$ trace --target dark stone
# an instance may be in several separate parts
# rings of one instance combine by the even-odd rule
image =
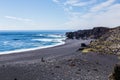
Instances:
[[[98,69],[93,69],[94,71],[98,71]]]
[[[76,72],[76,74],[80,74],[80,72]]]
[[[87,70],[87,72],[90,72],[90,70]]]
[[[60,68],[60,66],[55,66],[55,68]]]
[[[85,49],[82,47],[80,48],[76,51],[81,51]]]
[[[70,62],[74,59],[68,59],[68,62]]]
[[[78,71],[81,71],[81,69],[78,69]]]
[[[97,65],[100,65],[99,62],[96,62]]]
[[[69,66],[73,67],[76,66],[75,63],[72,62],[72,64],[71,62]]]
[[[41,62],[45,62],[45,61],[42,56],[41,61]]]
[[[50,73],[53,75],[54,75],[54,73]]]
[[[1,65],[4,67],[5,67],[5,65]]]
[[[16,80],[17,80],[17,78],[13,79]]]
[[[114,71],[113,75],[115,79],[116,80],[120,80],[120,64],[116,64],[115,68],[114,66]]]
[[[81,47],[86,47],[88,46],[84,43],[81,43]]]

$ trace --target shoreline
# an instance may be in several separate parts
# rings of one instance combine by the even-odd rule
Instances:
[[[0,55],[0,79],[5,80],[108,80],[108,75],[112,72],[114,65],[120,60],[118,60],[116,55],[103,54],[92,53],[84,54],[79,51],[76,51],[80,48],[80,44],[83,43],[90,44],[88,43],[92,40],[67,40],[65,44],[53,47],[41,49],[39,49],[31,51],[21,52],[14,54],[12,54]]]
[[[49,48],[56,47],[62,45],[64,45],[66,40],[61,40],[60,43],[59,43],[52,45],[45,46],[41,47],[30,48],[26,49],[21,49],[9,51],[6,51],[0,52],[0,55],[9,54],[19,53],[23,52],[32,51],[36,50]]]
[[[26,60],[28,61],[30,61],[26,59],[28,59],[33,57],[33,56],[37,57],[40,56],[39,58],[43,58],[41,57],[48,58],[54,58],[58,56],[61,56],[68,55],[75,52],[80,46],[80,44],[85,42],[86,44],[90,44],[88,43],[92,40],[75,40],[77,39],[73,40],[69,39],[71,40],[65,40],[65,43],[64,44],[51,47],[44,48],[40,49],[42,48],[38,48],[33,50],[24,51],[20,52],[15,52],[8,54],[10,53],[6,54],[8,53],[4,54],[0,54],[0,62],[3,61],[4,63],[4,61],[9,63],[9,61],[15,61],[15,63],[17,59],[19,62],[19,60],[19,59],[24,58],[25,62]],[[20,60],[21,62],[22,61],[24,60]],[[38,58],[34,58],[36,59]]]

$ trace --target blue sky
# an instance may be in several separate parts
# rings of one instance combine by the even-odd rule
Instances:
[[[70,30],[85,29],[92,28],[96,26],[107,26],[112,27],[119,26],[120,24],[120,1],[118,0],[0,0],[0,30]]]

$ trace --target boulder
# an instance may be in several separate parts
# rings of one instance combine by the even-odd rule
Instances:
[[[116,66],[114,68],[114,72],[109,76],[109,80],[120,80],[120,64],[116,64]]]
[[[84,43],[81,43],[81,47],[86,47],[88,46]]]

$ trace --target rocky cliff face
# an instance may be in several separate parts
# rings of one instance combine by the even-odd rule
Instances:
[[[66,33],[67,38],[70,39],[75,39],[73,38],[78,39],[82,38],[80,39],[84,39],[91,38],[96,40],[92,42],[91,42],[89,46],[90,48],[89,50],[97,52],[104,53],[115,54],[120,55],[120,26],[119,26],[115,28],[98,27],[96,27],[92,29],[86,30],[79,30],[74,32],[70,32]]]
[[[85,30],[80,30],[73,32],[68,32],[66,33],[66,37],[69,39],[81,39],[79,38],[83,39],[90,38],[97,39],[107,32],[108,30],[109,32],[109,28],[103,27],[94,27],[96,28]]]
[[[99,52],[103,53],[116,54],[120,55],[120,26],[118,27],[109,29],[109,31],[108,31],[98,39],[90,43],[90,47],[92,47],[92,48],[97,50]]]

